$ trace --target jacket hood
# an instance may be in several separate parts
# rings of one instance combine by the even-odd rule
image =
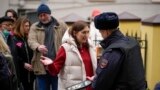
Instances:
[[[68,28],[63,36],[62,40],[62,44],[67,43],[68,43],[77,47],[76,42],[75,44],[75,39],[69,34],[69,30]],[[94,47],[93,41],[89,39],[88,38],[88,43],[90,47]]]

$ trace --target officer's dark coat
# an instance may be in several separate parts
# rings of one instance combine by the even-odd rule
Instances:
[[[141,54],[139,45],[136,40],[134,40],[124,36],[119,30],[115,30],[107,39],[104,39],[101,43],[102,48],[103,46],[104,51],[101,58],[98,64],[98,67],[96,71],[97,75],[94,82],[93,81],[94,90],[145,90],[146,85],[145,80],[145,78],[143,66]]]

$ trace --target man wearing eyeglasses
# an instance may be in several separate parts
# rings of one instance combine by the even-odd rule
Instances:
[[[9,35],[11,33],[9,33],[13,26],[13,24],[14,20],[8,17],[4,16],[5,17],[1,17],[0,20],[0,30],[1,34],[7,43]]]
[[[16,64],[17,64],[16,59],[17,57],[15,48],[14,44],[15,45],[13,41],[13,35],[10,34],[10,30],[13,28],[13,24],[14,20],[9,17],[3,16],[5,17],[1,17],[0,20],[0,36],[3,37],[4,40],[8,46],[11,52],[12,58],[7,58],[7,62],[10,70],[11,72],[10,82],[12,90],[17,90],[18,88],[17,73],[16,75],[17,71]]]

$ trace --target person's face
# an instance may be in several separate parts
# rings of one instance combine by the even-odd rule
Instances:
[[[25,22],[23,28],[24,26],[24,33],[27,34],[28,34],[30,27],[30,26],[29,22]]]
[[[106,38],[110,35],[110,32],[107,30],[99,30],[99,31],[101,34],[104,40]]]
[[[13,29],[13,23],[9,21],[4,21],[3,23],[2,21],[1,28],[3,29],[7,29],[9,31]]]
[[[15,22],[16,20],[16,18],[14,17],[12,12],[7,12],[7,16],[14,20]]]
[[[41,23],[42,22],[44,24],[48,24],[46,23],[50,22],[51,18],[50,14],[45,13],[41,13],[38,17]]]
[[[76,37],[79,44],[82,44],[87,42],[89,35],[89,27],[87,25],[84,29],[76,33],[75,34]]]

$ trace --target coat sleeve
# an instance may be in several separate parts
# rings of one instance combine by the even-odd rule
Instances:
[[[114,83],[119,71],[120,71],[120,69],[122,62],[123,55],[121,51],[119,50],[113,50],[109,52],[106,52],[101,58],[98,64],[98,66],[96,72],[97,75],[93,83],[94,84],[92,84],[95,89],[96,90],[100,90],[100,88],[105,87],[106,90],[110,90],[114,87],[112,87]]]
[[[52,64],[48,66],[49,73],[54,76],[56,76],[60,71],[64,65],[66,57],[66,54],[64,49],[61,45],[60,49],[59,49],[56,57]]]
[[[33,24],[30,29],[28,37],[28,44],[29,46],[32,50],[36,50],[39,45],[40,45],[37,40],[35,26],[37,24]]]

